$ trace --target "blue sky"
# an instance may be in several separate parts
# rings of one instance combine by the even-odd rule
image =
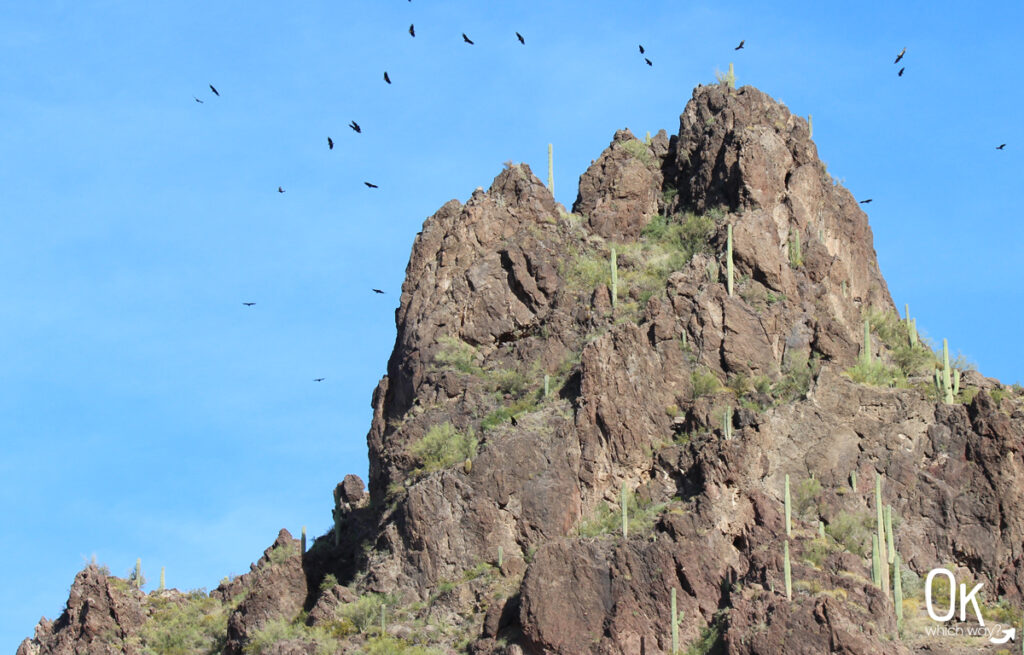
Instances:
[[[8,565],[0,591],[0,650],[12,652],[41,616],[57,618],[75,573],[91,555],[125,575],[139,556],[151,581],[164,565],[171,586],[213,588],[224,575],[243,572],[283,527],[320,534],[330,525],[331,489],[348,472],[366,477],[370,399],[394,342],[394,311],[414,234],[442,203],[489,185],[506,160],[526,162],[544,179],[548,143],[554,143],[556,198],[571,207],[579,176],[619,129],[674,133],[692,89],[735,61],[738,84],[754,84],[801,115],[814,114],[814,139],[829,171],[867,205],[880,263],[897,306],[909,303],[921,329],[1005,382],[1024,380],[1019,202],[1023,145],[1022,3],[890,3],[612,2],[366,0],[362,2],[182,2],[14,2],[0,4],[0,433],[0,541]],[[904,46],[906,74],[898,79],[893,59]],[[646,67],[636,45],[643,43],[654,65]]]

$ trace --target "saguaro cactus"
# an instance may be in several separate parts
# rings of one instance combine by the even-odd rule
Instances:
[[[790,479],[787,473],[785,477],[784,500],[785,518],[787,537],[791,536],[791,506],[790,483]]]
[[[611,249],[610,259],[611,279],[611,298],[612,308],[615,309],[617,305],[617,253],[614,245]]]
[[[792,600],[791,562],[790,561],[789,541],[788,539],[784,541],[784,575],[787,600]]]
[[[135,585],[138,589],[141,589],[143,584],[142,576],[141,563],[141,558],[137,558],[134,572],[133,581]]]
[[[870,322],[868,318],[864,318],[864,342],[862,354],[862,360],[865,365],[870,364],[872,360],[871,347],[871,343]]]
[[[808,118],[807,118],[809,133],[809,137],[813,138],[813,119],[811,114],[808,114]]]
[[[875,498],[877,525],[877,533],[876,535],[879,549],[879,579],[885,593],[889,595],[888,580],[888,558],[886,554],[886,539],[884,525],[883,510],[881,500],[881,495],[882,475],[876,472]]]
[[[891,505],[886,505],[884,515],[887,550],[888,558],[888,563],[892,564],[896,555],[892,526],[892,522],[891,517],[892,513],[892,509]]]
[[[732,413],[733,411],[731,407],[726,407],[723,411],[723,435],[726,440],[730,440],[732,437]]]
[[[544,398],[548,398],[550,394],[550,378],[549,374],[544,374]]]
[[[620,499],[622,519],[622,529],[623,539],[628,538],[628,520],[627,497],[625,482],[623,482],[620,493]]]
[[[549,143],[548,146],[548,184],[549,190],[553,196],[554,194],[553,167],[553,145]]]
[[[727,227],[727,290],[729,297],[733,296],[734,278],[733,251],[733,235],[732,224],[730,223]]]
[[[872,534],[872,581],[875,585],[880,587],[880,567],[879,544],[878,534]]]
[[[917,344],[918,340],[917,336],[916,323],[916,319],[909,319],[909,337],[910,345],[913,346]]]
[[[895,610],[898,630],[902,631],[903,619],[903,599],[901,577],[901,561],[898,552],[895,556],[893,564],[893,577],[894,599]]]
[[[671,591],[670,609],[671,613],[670,617],[671,633],[671,653],[674,655],[679,652],[679,640],[678,623],[677,602],[676,589],[672,586]]]
[[[164,590],[165,588],[165,567],[161,567],[159,587],[159,590]]]
[[[850,477],[851,490],[854,492],[857,492],[857,471],[855,470],[851,472]]]
[[[944,402],[947,404],[953,404],[953,396],[951,380],[948,344],[948,340],[943,338],[943,359],[942,382],[944,394]]]
[[[497,551],[497,563],[499,570],[503,565],[503,548],[499,544]]]

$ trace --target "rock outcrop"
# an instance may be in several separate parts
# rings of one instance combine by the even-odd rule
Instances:
[[[249,574],[224,584],[210,595],[228,609],[224,650],[236,654],[279,629],[266,652],[312,652],[319,645],[344,652],[375,643],[419,643],[483,654],[670,653],[670,593],[676,591],[680,644],[735,654],[776,653],[983,652],[984,642],[929,640],[920,580],[938,565],[985,585],[983,604],[990,622],[1019,613],[1024,599],[1024,416],[1021,393],[966,370],[955,402],[946,405],[934,388],[935,355],[913,341],[897,315],[877,262],[867,218],[854,198],[825,172],[804,120],[756,89],[716,85],[696,88],[675,134],[640,141],[624,129],[583,175],[572,212],[566,212],[526,165],[510,165],[464,204],[453,199],[427,220],[414,242],[396,320],[397,338],[385,375],[373,393],[368,498],[354,475],[336,488],[335,528],[302,554],[285,531]],[[128,645],[149,608],[145,596],[112,594],[97,570],[80,573],[65,615],[53,624],[43,621],[18,655],[89,649],[106,632]],[[901,557],[905,615],[898,623],[891,584],[871,580],[876,478],[891,515],[893,546]],[[788,534],[782,498],[787,478],[793,483],[793,527]],[[793,589],[786,595],[784,543],[789,550]],[[733,280],[728,280],[731,229]]]

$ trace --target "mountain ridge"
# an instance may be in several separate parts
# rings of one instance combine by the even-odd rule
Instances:
[[[644,142],[622,129],[583,176],[570,214],[526,165],[510,165],[464,204],[451,200],[428,219],[414,241],[396,319],[396,341],[385,376],[373,392],[368,491],[351,475],[335,489],[335,533],[319,537],[304,555],[285,530],[250,572],[212,591],[225,637],[209,646],[227,653],[436,648],[477,653],[669,653],[669,591],[677,591],[680,639],[730,653],[841,652],[930,652],[927,637],[906,631],[900,641],[893,600],[867,576],[863,516],[874,514],[873,473],[884,480],[879,494],[898,515],[894,536],[907,570],[922,578],[930,568],[953,562],[957,574],[985,579],[1018,613],[1024,587],[1019,453],[1024,447],[1019,393],[965,369],[961,402],[943,403],[932,383],[935,355],[911,338],[909,320],[900,320],[878,265],[867,217],[853,196],[831,179],[819,159],[806,121],[754,88],[697,87],[673,137],[662,131]],[[150,631],[161,608],[94,566],[76,576],[66,613],[21,644],[19,655],[73,652],[143,652],[156,642]],[[804,586],[789,600],[783,590],[783,481],[793,477],[798,484],[793,573]],[[357,610],[361,604],[392,612],[379,635]],[[625,503],[629,537],[615,536],[615,509]],[[857,384],[870,374],[886,386]],[[865,483],[853,489],[851,472]]]

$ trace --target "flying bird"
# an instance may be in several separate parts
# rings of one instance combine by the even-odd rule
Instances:
[[[867,204],[872,202],[873,200],[874,199],[870,198],[868,199],[867,199],[860,201],[859,200],[860,204]]]
[[[280,185],[277,190],[279,194],[280,193],[284,193],[285,191]]]
[[[325,380],[325,378],[321,377],[319,378],[314,378],[313,381],[316,382],[321,382]]]
[[[194,99],[197,103],[204,104],[204,101],[194,96]]]
[[[243,302],[242,304],[245,306],[250,307],[255,305],[255,303],[253,302]]]
[[[384,81],[389,84],[391,84],[392,83],[387,72],[385,70],[384,75]]]
[[[209,86],[213,93],[219,97],[220,95],[216,88],[211,84]]]
[[[894,61],[894,64],[899,63],[904,56],[906,51],[906,47],[904,47],[898,55]]]
[[[349,127],[358,133],[361,133],[361,128],[358,123],[354,122],[356,121],[351,121],[349,125]]]
[[[640,54],[644,54],[645,52],[645,50],[641,43],[641,45],[639,45],[639,48]]]
[[[372,291],[377,294],[384,294],[385,292],[381,290],[374,288],[373,287]]]
[[[414,26],[413,24],[410,24],[409,31],[410,36],[415,37],[415,33]]]
[[[364,184],[369,188],[378,188],[378,185],[369,182],[365,182],[364,180]]]
[[[330,150],[333,150],[334,144],[333,140],[329,135],[327,138],[328,145]]]
[[[899,70],[898,75],[900,77],[902,77],[905,70],[905,67]]]
[[[464,33],[462,33],[463,40],[468,44],[473,45],[474,45],[474,42],[468,38],[468,36]]]
[[[1006,145],[1005,143],[1002,144],[996,147],[997,150],[1004,150],[1004,149]]]
[[[741,40],[741,41],[738,46],[733,49],[737,51],[744,48],[745,40]]]
[[[645,57],[645,62],[646,62],[648,66],[653,66],[653,65],[650,59],[646,58]]]
[[[515,32],[517,38],[521,44],[525,44],[525,40],[523,36],[518,32]]]

